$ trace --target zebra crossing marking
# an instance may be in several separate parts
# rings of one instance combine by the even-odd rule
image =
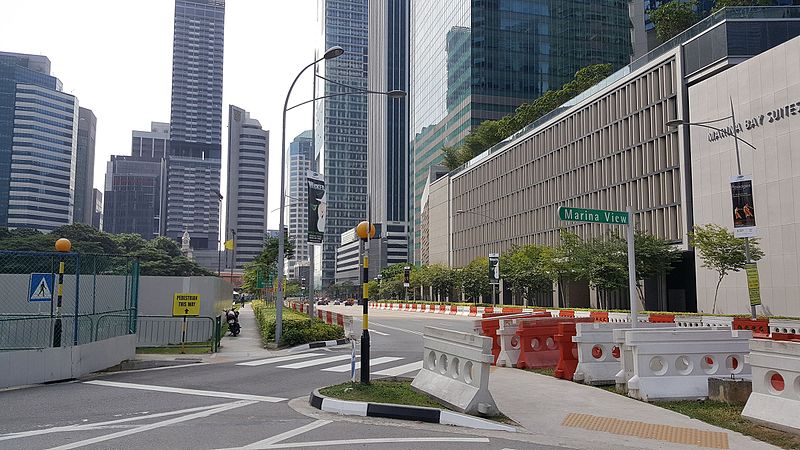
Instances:
[[[266,364],[276,363],[289,361],[311,357],[322,356],[322,354],[316,353],[301,353],[303,354],[298,354],[279,357],[275,357],[259,360],[245,362],[236,364],[240,366],[258,366]]]
[[[375,372],[373,372],[373,375],[390,376],[397,376],[414,371],[422,369],[422,361],[415,362],[396,367],[390,368]]]
[[[404,359],[400,357],[379,357],[381,358],[370,359],[370,367],[391,362]],[[322,371],[337,372],[346,372],[350,371],[350,363],[334,367],[321,369]]]
[[[326,364],[332,362],[339,361],[351,358],[351,355],[347,354],[345,355],[340,355],[334,356],[318,359],[308,360],[286,365],[278,366],[278,368],[291,369],[297,369],[310,367],[320,365]]]

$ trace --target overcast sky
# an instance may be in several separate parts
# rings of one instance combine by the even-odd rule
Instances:
[[[52,63],[51,73],[62,81],[65,91],[78,97],[80,106],[91,109],[97,117],[96,155],[93,185],[102,191],[107,161],[111,155],[130,155],[131,130],[150,130],[150,121],[169,122],[170,114],[172,48],[174,0],[144,0],[128,1],[106,0],[1,0],[0,5],[0,51],[46,55]],[[313,60],[315,46],[321,43],[317,17],[317,0],[226,0],[222,134],[223,138],[222,190],[225,194],[227,163],[227,113],[229,103],[244,108],[270,132],[269,210],[277,208],[279,195],[281,120],[283,102],[292,80],[299,70]],[[298,134],[312,125],[311,106],[306,106],[290,112],[287,121],[287,144]],[[291,104],[311,98],[310,69],[294,89]],[[277,229],[279,215],[274,211],[269,218],[269,228]]]

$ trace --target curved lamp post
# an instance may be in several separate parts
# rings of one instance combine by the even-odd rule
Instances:
[[[385,92],[361,89],[336,82],[332,82],[354,90],[347,92],[332,94],[314,98],[291,106],[288,105],[291,93],[299,77],[309,68],[324,60],[334,59],[345,53],[343,47],[335,46],[325,51],[324,55],[306,66],[299,72],[292,83],[286,96],[283,111],[282,140],[281,147],[281,171],[279,231],[278,236],[277,275],[276,316],[275,344],[279,345],[282,333],[282,318],[285,251],[284,213],[286,193],[285,188],[286,128],[286,113],[290,110],[308,103],[327,98],[335,97],[352,94],[378,94],[385,95],[391,98],[401,98],[407,95],[405,91],[399,90],[393,90]],[[325,79],[319,75],[315,76]]]

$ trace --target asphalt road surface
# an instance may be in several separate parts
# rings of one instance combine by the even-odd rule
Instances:
[[[556,448],[529,442],[532,436],[521,433],[489,432],[448,426],[382,419],[337,416],[311,408],[306,400],[314,388],[345,382],[349,379],[350,346],[292,353],[274,358],[210,364],[189,364],[185,366],[97,375],[75,381],[0,391],[0,449],[127,449],[322,448],[361,449],[535,449]],[[466,331],[472,329],[471,321],[465,318],[381,311],[373,311],[370,316],[373,378],[384,376],[412,376],[422,365],[422,329],[427,325]],[[350,312],[358,318],[355,329],[360,330],[360,306],[331,308]]]

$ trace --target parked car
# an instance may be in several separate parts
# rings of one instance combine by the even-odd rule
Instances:
[[[345,307],[346,306],[351,306],[355,304],[355,303],[354,299],[349,299],[344,302]]]
[[[334,300],[334,303],[332,304],[337,305],[341,305],[341,301],[339,300]]]

